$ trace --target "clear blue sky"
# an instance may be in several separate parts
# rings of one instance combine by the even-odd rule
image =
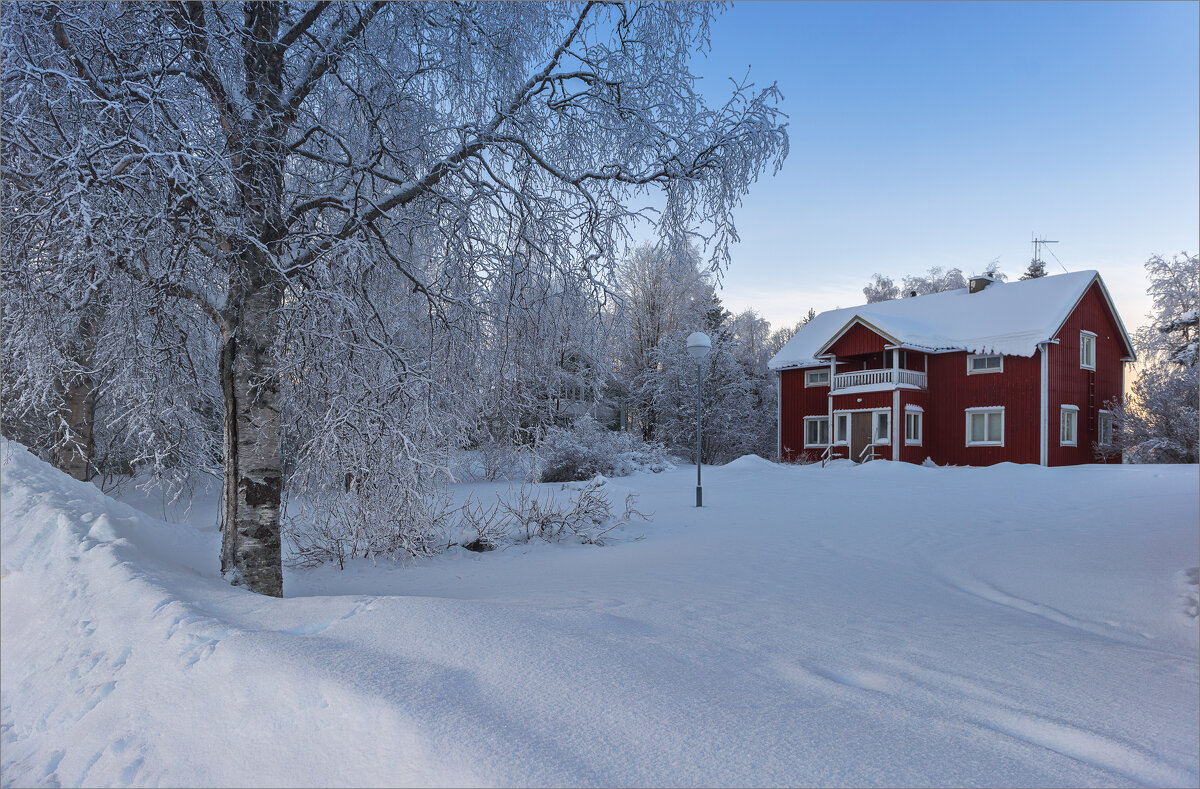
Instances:
[[[1200,248],[1200,4],[1193,2],[1011,2],[989,3],[741,2],[726,10],[716,21],[710,55],[694,64],[711,102],[728,95],[728,77],[749,72],[756,83],[778,82],[789,118],[791,152],[780,174],[757,183],[736,216],[742,243],[736,246],[721,296],[729,309],[755,308],[776,326],[794,323],[811,307],[821,310],[863,302],[861,288],[875,271],[897,278],[938,265],[974,273],[995,258],[1014,280],[1029,262],[1031,232],[1061,242],[1049,247],[1068,270],[1096,268],[1106,280],[1129,329],[1142,325],[1149,306],[1142,263],[1150,256]],[[1064,270],[1048,254],[1051,273]]]

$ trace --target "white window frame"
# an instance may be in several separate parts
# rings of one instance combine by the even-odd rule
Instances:
[[[1003,373],[1003,355],[999,354],[969,354],[967,361],[967,374],[970,375],[1000,373]],[[998,368],[992,369],[975,370],[973,364],[974,360],[979,359],[987,359],[990,358],[998,358],[1000,363]]]
[[[827,414],[817,416],[804,417],[804,428],[803,441],[804,447],[819,447],[823,448],[829,446],[828,442],[830,426],[830,418]],[[818,443],[809,443],[809,422],[824,422],[826,425],[826,435],[827,439],[826,443],[819,443],[820,433],[819,426],[817,430],[818,436]]]
[[[886,445],[891,443],[891,429],[894,427],[890,418],[891,413],[890,408],[886,410],[876,410],[872,411],[872,444],[877,445]],[[886,435],[881,435],[880,430],[880,416],[887,417],[889,430]]]
[[[821,369],[811,369],[805,371],[805,388],[824,387],[828,388],[831,383],[830,370],[826,367]],[[812,382],[813,375],[824,375],[826,380],[822,382]]]
[[[1064,404],[1060,406],[1060,446],[1078,446],[1079,428],[1079,407],[1071,404]],[[1063,435],[1064,419],[1070,414],[1071,436],[1071,440],[1064,440]]]
[[[965,409],[965,447],[981,447],[994,446],[1003,447],[1005,443],[1005,407],[991,406],[993,407],[974,407]],[[993,415],[999,414],[1001,422],[1000,441],[971,441],[971,428],[972,416],[977,413]],[[985,416],[984,436],[988,434],[988,427],[992,416]]]
[[[1080,369],[1096,370],[1097,334],[1086,330],[1080,330]],[[1085,358],[1085,350],[1088,346],[1090,341],[1091,354],[1090,363]]]
[[[1100,446],[1112,446],[1113,442],[1114,423],[1112,411],[1101,409],[1098,411],[1097,430],[1097,444]],[[1105,439],[1105,423],[1107,420],[1107,442]]]
[[[845,412],[835,412],[833,416],[833,421],[831,426],[832,432],[831,439],[834,446],[848,446],[851,426],[851,418],[849,413]],[[846,430],[844,439],[839,439],[837,430],[838,424],[841,419],[845,421]]]
[[[906,407],[904,412],[905,422],[905,446],[921,446],[923,439],[923,410],[915,407]],[[910,417],[914,419],[915,431],[915,438],[910,438],[909,423]]]

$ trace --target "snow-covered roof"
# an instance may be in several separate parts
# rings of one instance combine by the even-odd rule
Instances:
[[[928,351],[962,351],[1032,357],[1038,344],[1052,339],[1093,281],[1099,282],[1102,293],[1109,304],[1128,350],[1133,349],[1105,286],[1096,271],[1088,270],[1013,282],[993,282],[980,292],[971,293],[965,288],[916,297],[891,300],[823,312],[806,324],[770,361],[771,370],[816,365],[830,343],[856,320],[889,339],[893,344]]]

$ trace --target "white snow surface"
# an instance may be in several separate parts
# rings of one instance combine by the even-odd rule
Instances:
[[[821,347],[856,316],[886,333],[903,345],[930,351],[964,350],[973,353],[1031,356],[1036,352],[1038,343],[1050,340],[1091,283],[1100,277],[1095,270],[1087,270],[1013,282],[993,282],[982,291],[972,294],[965,288],[826,311],[816,316],[785,344],[769,363],[771,370],[822,364],[816,357]]]
[[[705,471],[705,508],[694,509],[690,469],[608,481],[616,501],[632,489],[653,521],[624,528],[608,546],[530,544],[487,554],[456,553],[404,565],[364,562],[285,573],[286,600],[263,598],[226,585],[217,574],[218,534],[199,504],[187,523],[165,523],[54,471],[11,442],[2,448],[2,649],[0,782],[4,785],[346,786],[403,785],[927,785],[1197,786],[1200,686],[1195,610],[1198,506],[1197,468],[1160,466],[932,468],[890,463],[783,466],[751,457]],[[496,484],[468,486],[487,496]]]

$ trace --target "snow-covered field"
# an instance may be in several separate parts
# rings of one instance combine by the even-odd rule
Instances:
[[[3,449],[2,757],[0,783],[12,785],[1143,785],[1195,786],[1200,780],[1200,669],[1197,626],[1198,478],[1195,466],[926,468],[880,462],[861,467],[783,467],[749,457],[705,472],[705,509],[694,510],[691,469],[611,480],[614,502],[632,489],[653,521],[623,528],[610,546],[528,545],[482,555],[459,552],[405,566],[360,562],[349,567],[287,572],[285,600],[261,598],[225,585],[217,576],[218,535],[202,506],[189,524],[167,524],[67,478],[9,442]]]

